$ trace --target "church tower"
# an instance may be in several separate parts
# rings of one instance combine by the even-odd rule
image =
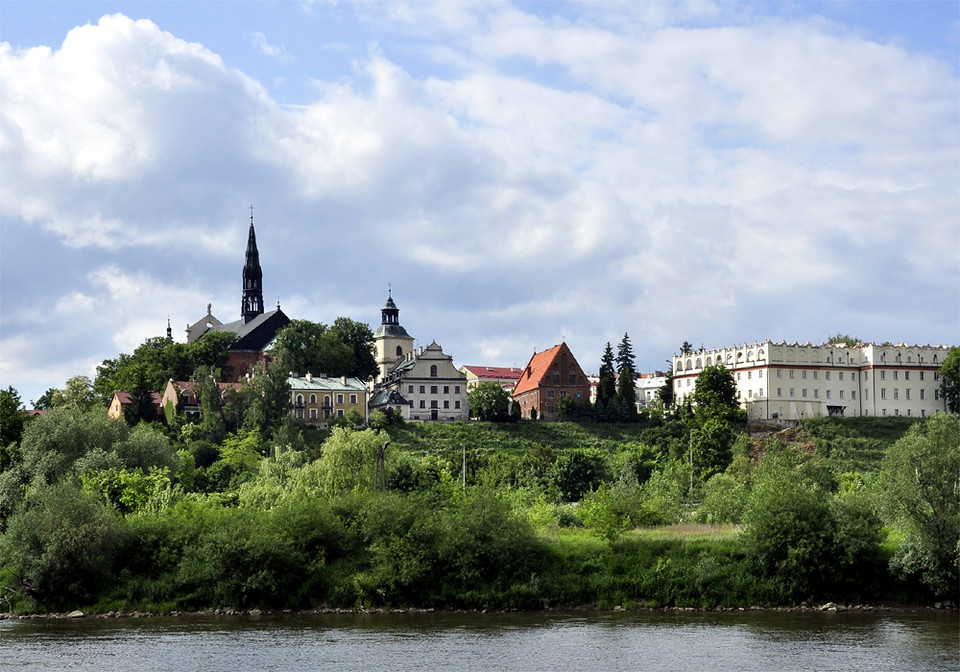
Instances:
[[[250,224],[245,263],[243,270],[243,292],[241,314],[244,324],[248,323],[259,315],[264,314],[264,306],[262,288],[262,271],[260,265],[253,221],[253,206],[251,206]]]
[[[379,368],[379,381],[393,368],[398,359],[402,358],[413,352],[413,346],[414,340],[399,323],[399,311],[392,298],[392,292],[388,290],[388,299],[381,311],[382,317],[381,323],[374,332],[374,344],[376,361]]]

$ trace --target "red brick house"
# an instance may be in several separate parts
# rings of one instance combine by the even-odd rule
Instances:
[[[568,396],[579,402],[590,401],[590,382],[565,342],[543,352],[534,354],[518,379],[513,394],[514,403],[520,404],[522,418],[531,418],[532,411],[536,410],[536,418],[550,421],[558,419],[557,404],[558,400]]]

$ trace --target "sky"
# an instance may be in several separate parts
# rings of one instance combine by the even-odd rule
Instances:
[[[390,290],[404,326],[422,347],[436,341],[459,365],[524,366],[532,354],[566,341],[587,373],[596,373],[604,347],[629,333],[640,371],[662,370],[684,341],[708,348],[770,340],[821,343],[837,332],[876,342],[956,345],[960,338],[960,2],[534,2],[4,2],[0,3],[0,387],[14,386],[26,404],[75,375],[96,376],[96,365],[165,332],[169,318],[176,341],[207,309],[224,322],[240,319],[241,275],[252,204],[267,308],[280,304],[288,317],[329,323],[341,315],[376,326]]]

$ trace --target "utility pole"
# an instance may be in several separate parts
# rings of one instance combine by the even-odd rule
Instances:
[[[461,444],[462,452],[462,488],[465,493],[466,462],[465,455],[465,444]]]

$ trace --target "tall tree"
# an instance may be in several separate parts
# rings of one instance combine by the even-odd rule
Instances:
[[[141,421],[152,422],[157,420],[157,410],[153,400],[154,391],[148,379],[143,365],[137,365],[135,369],[135,383],[129,391],[130,397],[130,403],[124,410],[124,419],[132,426],[137,424]]]
[[[862,343],[861,339],[844,334],[838,332],[838,333],[829,338],[826,343],[828,345],[836,345],[843,344],[849,347],[854,347]]]
[[[693,349],[692,344],[685,340],[682,344],[680,350],[680,354],[684,355],[692,353]]]
[[[78,375],[67,380],[64,388],[56,390],[52,397],[51,402],[54,407],[61,407],[83,412],[90,410],[97,402],[90,379],[86,376]]]
[[[941,393],[946,401],[947,408],[951,413],[960,414],[960,347],[952,347],[939,370],[939,375],[941,379]]]
[[[672,407],[675,399],[674,384],[673,378],[674,374],[672,367],[666,373],[664,385],[658,390],[658,396],[663,406],[664,411],[666,411]]]
[[[614,356],[611,344],[607,342],[602,356],[595,402],[598,415],[605,413],[610,401],[613,400],[616,394],[616,373]]]
[[[636,369],[634,353],[627,333],[626,332],[618,345],[616,363],[617,361],[618,373],[617,390],[616,394],[622,419],[627,420],[633,419],[636,415],[636,394],[635,385]]]
[[[376,375],[378,368],[374,354],[373,343],[373,333],[369,325],[365,323],[354,321],[346,317],[337,317],[330,330],[340,335],[342,342],[349,346],[353,353],[353,362],[351,368],[345,375],[367,381]]]
[[[15,388],[10,386],[5,390],[0,390],[0,471],[6,468],[12,457],[6,452],[6,448],[12,444],[20,444],[27,416],[21,402],[19,394]]]
[[[503,420],[507,418],[510,401],[510,396],[499,383],[489,381],[481,383],[468,392],[468,403],[471,416],[481,420]]]

